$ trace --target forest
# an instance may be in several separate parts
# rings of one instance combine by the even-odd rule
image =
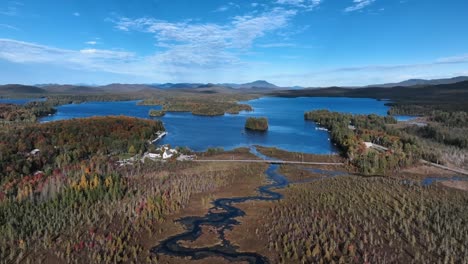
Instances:
[[[234,94],[216,93],[190,92],[176,91],[174,92],[169,92],[159,93],[151,99],[146,99],[139,103],[142,105],[158,105],[162,106],[162,110],[168,112],[190,112],[195,115],[208,116],[213,116],[224,115],[225,113],[232,114],[237,114],[241,111],[253,111],[252,107],[246,104],[241,104],[238,102],[255,98],[256,96],[249,94],[244,94],[238,93]]]
[[[4,104],[0,104],[0,123],[5,124],[17,123],[28,122],[32,122],[30,123],[36,122],[38,118],[47,115],[56,113],[56,111],[52,106],[47,103],[43,102],[31,102],[24,105]]]
[[[224,187],[251,181],[261,182],[260,177],[265,167],[260,164],[245,165],[240,167],[236,164],[205,165],[186,162],[169,161],[164,163],[147,161],[133,166],[119,167],[103,158],[85,160],[73,166],[56,170],[44,182],[42,174],[37,174],[33,177],[23,177],[20,182],[21,191],[15,197],[3,198],[0,202],[0,259],[8,261],[18,261],[27,263],[48,262],[52,261],[74,263],[160,263],[161,256],[150,254],[151,247],[157,245],[158,241],[170,235],[178,228],[173,221],[173,215],[194,203],[203,208],[208,207],[214,191]]]
[[[317,181],[312,183],[293,185],[284,191],[285,198],[272,206],[261,206],[255,220],[254,232],[246,234],[261,251],[270,256],[273,263],[466,263],[468,259],[467,237],[468,231],[468,212],[466,208],[468,197],[467,192],[450,190],[434,186],[426,187],[387,178],[368,178],[344,176]]]
[[[151,109],[149,112],[149,116],[152,117],[161,117],[165,115],[166,113],[166,112],[161,110],[157,110]]]
[[[17,181],[22,177],[29,176],[33,177],[35,172],[43,171],[47,177],[52,174],[54,169],[65,169],[82,161],[95,158],[105,158],[109,155],[117,155],[123,153],[137,154],[143,152],[146,148],[147,141],[155,137],[155,132],[164,130],[162,123],[158,121],[145,120],[127,117],[96,117],[87,119],[77,119],[39,124],[34,124],[22,127],[8,127],[0,131],[0,184],[12,184],[5,181]],[[15,188],[11,188],[4,194],[15,195]]]
[[[248,117],[245,123],[245,128],[249,130],[258,131],[267,131],[268,129],[268,119],[264,117],[254,118],[256,117]]]
[[[304,113],[304,118],[315,122],[320,126],[327,128],[330,132],[331,139],[341,150],[344,156],[348,158],[350,165],[360,173],[367,175],[389,175],[397,171],[402,168],[415,164],[421,159],[422,155],[420,147],[409,138],[404,138],[400,137],[395,133],[390,132],[387,128],[387,124],[396,124],[397,122],[393,117],[389,116],[380,117],[374,114],[368,115],[358,115],[344,114],[336,112],[331,112],[327,110],[317,110]],[[370,148],[366,148],[365,142],[381,145],[389,150],[377,150]]]

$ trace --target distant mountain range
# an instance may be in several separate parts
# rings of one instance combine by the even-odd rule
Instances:
[[[117,83],[101,86],[88,85],[84,84],[71,85],[49,84],[39,84],[35,86],[14,84],[0,85],[0,96],[5,96],[15,94],[29,94],[33,95],[50,94],[87,94],[120,93],[149,92],[157,90],[177,90],[187,92],[220,93],[235,93],[241,91],[256,93],[268,93],[283,90],[307,90],[324,89],[320,87],[312,87],[306,88],[298,86],[290,87],[280,87],[264,80],[260,80],[242,84],[230,83],[221,83],[217,84],[209,83],[205,84],[201,83],[175,83],[153,84],[123,84]],[[361,89],[364,88],[419,87],[460,83],[468,80],[468,76],[459,76],[459,77],[440,79],[427,80],[423,79],[412,79],[396,83],[379,84],[359,87],[333,87],[339,90],[343,88]]]
[[[281,88],[273,84],[263,80],[259,80],[253,82],[241,84],[231,83],[220,83],[216,84],[210,83],[206,84],[198,83],[176,83],[154,84],[149,84],[150,86],[162,89],[185,89],[198,88],[221,87],[226,87],[236,89],[244,89],[261,88],[276,89]]]
[[[394,87],[401,86],[406,87],[410,86],[431,85],[451,84],[466,81],[468,80],[468,76],[460,76],[458,77],[451,78],[437,79],[432,79],[428,80],[424,79],[411,79],[404,81],[396,83],[391,83],[381,84],[369,85],[365,87]]]
[[[23,85],[15,84],[9,84],[7,85],[0,85],[0,95],[19,94],[39,94],[46,93],[47,91],[41,88],[34,86]]]
[[[0,85],[0,96],[12,94],[78,94],[76,95],[85,94],[120,93],[124,93],[141,92],[159,90],[167,90],[169,89],[189,92],[189,91],[209,93],[230,93],[242,90],[247,90],[250,92],[267,92],[273,89],[280,89],[280,87],[266,81],[255,81],[255,82],[240,84],[214,84],[210,83],[206,84],[198,83],[176,83],[154,84],[123,84],[117,83],[101,86],[94,86],[83,84],[72,85],[50,84],[40,84],[33,86],[13,84],[4,85]]]
[[[263,88],[276,89],[281,88],[277,86],[264,80],[258,80],[253,82],[241,84],[236,84],[230,83],[220,84],[218,85],[230,87],[236,89],[244,89],[259,88]]]

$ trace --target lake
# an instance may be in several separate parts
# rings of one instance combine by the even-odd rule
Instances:
[[[185,146],[196,151],[203,151],[211,147],[221,147],[227,150],[239,147],[257,145],[276,147],[286,150],[306,153],[327,154],[335,153],[336,149],[329,140],[328,132],[317,130],[314,122],[305,121],[303,115],[308,110],[325,109],[347,113],[360,114],[371,114],[386,115],[388,108],[383,101],[361,98],[336,98],[314,97],[287,98],[266,97],[245,102],[254,108],[254,112],[242,112],[237,115],[226,114],[222,116],[211,117],[197,116],[187,113],[167,113],[164,117],[152,118],[162,120],[169,134],[158,144],[169,144],[173,146]],[[97,116],[116,115],[124,115],[151,119],[148,115],[149,109],[161,109],[157,106],[138,106],[136,101],[124,101],[122,102],[90,102],[79,104],[70,104],[57,107],[58,112],[54,115],[42,118],[42,122]],[[270,129],[266,132],[251,132],[244,129],[245,120],[249,117],[258,117],[261,116],[268,117]]]
[[[30,102],[37,101],[45,101],[48,99],[44,98],[20,98],[16,99],[0,98],[0,104],[13,104],[22,105],[26,104]]]

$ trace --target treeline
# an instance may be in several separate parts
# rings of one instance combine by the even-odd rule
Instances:
[[[157,110],[151,109],[149,112],[149,116],[152,117],[161,117],[165,115],[166,113],[166,112],[161,110]]]
[[[391,101],[387,105],[391,106],[390,114],[395,115],[428,115],[435,110],[440,110],[448,112],[463,111],[468,112],[468,104],[466,103],[468,96],[468,80],[463,82],[439,85],[431,85],[404,87],[400,86],[387,88],[379,87],[351,88],[345,88],[335,87],[319,89],[306,89],[282,91],[274,91],[271,95],[285,97],[341,97],[386,99]]]
[[[14,179],[20,176],[25,176],[41,170],[48,174],[55,168],[64,168],[72,164],[97,155],[116,155],[129,152],[136,154],[145,150],[147,141],[154,137],[155,133],[164,129],[162,122],[125,117],[96,117],[87,119],[77,119],[40,124],[35,124],[18,128],[14,127],[6,128],[0,132],[0,184],[7,179]]]
[[[431,115],[430,116],[430,120],[437,122],[449,127],[468,127],[468,113],[463,111],[453,112],[437,111],[433,111]]]
[[[284,198],[268,211],[265,209],[257,214],[263,216],[258,222],[256,237],[260,237],[273,256],[272,262],[277,263],[468,263],[468,248],[466,242],[468,238],[468,196],[466,192],[449,190],[435,187],[423,187],[384,178],[373,178],[341,177],[323,180],[304,185],[294,185],[285,191]]]
[[[401,138],[395,133],[388,132],[387,124],[396,124],[397,121],[391,116],[379,116],[374,114],[368,115],[358,115],[344,114],[336,112],[331,112],[327,110],[318,110],[316,111],[306,112],[304,116],[306,120],[311,120],[324,127],[330,130],[331,139],[340,149],[349,160],[350,165],[360,173],[367,175],[387,175],[399,169],[413,164],[419,161],[422,155],[420,148],[411,138]],[[364,142],[370,142],[388,148],[388,150],[377,150],[370,148],[366,148]]]
[[[25,123],[36,122],[41,117],[57,113],[55,107],[67,104],[76,104],[93,101],[102,102],[114,101],[137,100],[145,95],[136,93],[134,94],[101,94],[79,95],[48,95],[46,100],[33,101],[24,105],[6,104],[0,104],[0,124]]]
[[[468,113],[463,111],[453,112],[437,111],[433,111],[424,118],[423,125],[406,125],[401,131],[402,134],[410,135],[424,140],[418,140],[421,141],[433,142],[450,148],[458,149],[462,152],[468,150]],[[432,150],[425,150],[424,153],[435,152]],[[424,149],[426,149],[425,144],[421,142]],[[432,146],[427,146],[428,148]]]
[[[246,104],[240,104],[239,101],[256,98],[252,95],[232,94],[222,94],[216,93],[212,94],[203,93],[173,92],[171,93],[163,93],[159,96],[151,99],[147,99],[139,103],[141,105],[158,105],[162,106],[162,110],[168,112],[190,112],[195,115],[212,116],[224,115],[226,113],[233,114],[237,114],[241,111],[253,111],[252,107]]]
[[[11,122],[35,122],[40,117],[56,113],[56,110],[49,104],[45,102],[31,102],[24,105],[4,104],[0,104],[0,122],[2,121],[10,123]]]
[[[457,127],[450,127],[442,125],[435,123],[437,124],[429,124],[425,126],[417,127],[419,126],[410,126],[405,128],[404,131],[410,134],[412,134],[435,141],[436,142],[461,148],[468,148],[468,127],[463,128]]]

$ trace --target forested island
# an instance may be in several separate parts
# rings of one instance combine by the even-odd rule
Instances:
[[[149,116],[152,117],[161,117],[165,115],[166,113],[165,111],[159,110],[155,110],[153,109],[149,111]]]
[[[162,110],[168,112],[190,112],[195,115],[206,116],[215,116],[224,115],[225,113],[232,114],[237,114],[241,111],[251,111],[253,110],[251,106],[247,104],[241,104],[239,101],[249,100],[257,97],[259,95],[251,94],[216,92],[213,93],[180,91],[181,92],[175,92],[169,93],[167,92],[158,94],[157,98],[143,100],[139,105],[158,105],[162,106]]]
[[[246,120],[245,127],[246,129],[256,131],[267,131],[268,129],[268,122],[267,118],[263,117],[256,118],[254,117],[250,117]]]

